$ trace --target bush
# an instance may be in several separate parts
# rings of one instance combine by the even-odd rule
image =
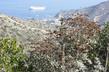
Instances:
[[[104,29],[102,31],[99,36],[98,47],[98,52],[99,50],[98,54],[101,61],[104,66],[106,67],[106,63],[107,65],[108,69],[107,67],[108,71],[109,71],[109,61],[107,61],[105,60],[109,60],[108,56],[109,54],[109,22],[105,23]]]
[[[86,70],[86,72],[90,70],[90,72],[94,71],[95,70],[99,70],[99,68],[94,69],[94,67],[95,65],[99,65],[101,64],[93,64],[96,62],[92,62],[97,60],[93,59],[97,57],[98,56],[94,56],[94,52],[93,51],[95,48],[92,46],[95,45],[97,40],[98,40],[98,35],[100,31],[100,29],[98,25],[94,22],[89,20],[88,18],[84,16],[78,15],[77,17],[73,18],[65,18],[61,20],[61,26],[58,27],[57,30],[54,31],[50,33],[48,38],[45,41],[39,42],[35,49],[35,51],[42,53],[49,56],[54,62],[55,68],[57,68],[56,72],[68,72],[72,71],[75,72],[77,70],[81,71],[81,70],[85,72]],[[40,69],[45,72],[51,72],[49,69],[54,70],[54,68],[51,68],[53,66],[50,63],[49,59],[47,59],[46,59],[45,55],[44,58],[41,58],[44,56],[35,54],[32,55],[27,62],[29,68],[26,72],[28,71],[33,72],[40,72],[39,69]],[[81,60],[81,64],[85,66],[84,67],[83,69],[82,66],[79,66],[78,62],[80,62]],[[40,59],[38,58],[39,56],[40,58]],[[90,64],[91,61],[92,64]],[[47,62],[45,61],[47,60]],[[90,62],[88,62],[89,60]],[[50,65],[51,67],[49,67]],[[46,65],[48,66],[45,66]],[[45,71],[44,70],[45,68]]]
[[[108,62],[109,64],[108,59],[109,50],[108,52],[109,48],[109,22],[105,23],[104,27],[101,31],[98,36],[97,43],[98,44],[93,44],[93,48],[89,53],[90,60],[91,58],[94,62],[95,59],[93,58],[98,57],[99,58],[101,63],[103,66],[104,68],[105,66],[105,70],[108,71],[109,71],[109,65]]]
[[[23,67],[22,71],[25,72],[54,72],[54,70],[53,66],[52,66],[50,61],[48,57],[36,52],[31,52],[30,57],[29,57],[27,61],[26,59],[26,65],[27,66]]]
[[[26,57],[24,53],[23,55],[23,47],[22,49],[21,45],[18,44],[16,40],[17,39],[11,38],[1,38],[0,41],[0,70],[6,72],[18,72],[20,70],[19,66],[20,68],[19,63],[25,59]]]

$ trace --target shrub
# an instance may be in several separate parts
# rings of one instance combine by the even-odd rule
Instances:
[[[21,70],[24,72],[54,72],[54,70],[53,66],[52,66],[50,61],[48,57],[39,53],[35,52],[31,52],[30,57],[29,56],[28,60],[26,60],[26,64],[28,66],[26,66]]]
[[[97,23],[90,20],[86,17],[82,15],[76,15],[78,16],[74,18],[70,17],[72,18],[65,18],[61,20],[61,26],[57,27],[59,28],[53,32],[50,33],[50,37],[48,38],[48,42],[51,42],[48,45],[44,46],[43,45],[48,43],[46,42],[43,43],[45,44],[41,44],[39,49],[42,48],[47,47],[48,50],[48,47],[54,51],[50,54],[53,55],[50,57],[60,65],[58,67],[62,70],[59,72],[69,72],[73,70],[73,72],[77,71],[75,70],[77,69],[81,69],[78,71],[85,70],[83,71],[87,70],[86,72],[90,70],[90,71],[95,69],[92,68],[94,68],[94,64],[93,61],[95,61],[94,58],[98,56],[90,56],[93,55],[93,52],[92,52],[94,49],[93,45],[95,45],[97,40],[96,41],[96,37],[98,40],[98,37],[97,37],[100,31],[100,27],[96,24]],[[78,61],[82,61],[80,62],[84,65],[84,68],[78,67],[77,61],[78,63]],[[86,63],[89,59],[93,64],[87,63]],[[88,55],[91,57],[90,59],[88,56]],[[49,46],[51,45],[52,45],[54,46]],[[87,68],[85,68],[86,65]],[[90,51],[90,55],[89,53]],[[92,57],[93,59],[91,59]],[[97,65],[99,65],[98,63]]]
[[[23,50],[22,46],[18,44],[15,38],[1,38],[0,41],[0,70],[6,72],[17,72],[21,69],[19,69],[19,66],[20,68],[19,63],[25,59],[26,57],[24,53],[23,55]]]
[[[103,65],[105,66],[105,68],[107,68],[106,70],[108,69],[109,72],[109,61],[108,61],[109,60],[108,55],[109,55],[109,22],[105,23],[105,25],[101,33],[100,33],[100,35],[99,35],[99,41],[98,41],[98,44],[97,47],[98,47],[97,53],[98,53],[99,57]],[[107,67],[108,67],[108,68]]]

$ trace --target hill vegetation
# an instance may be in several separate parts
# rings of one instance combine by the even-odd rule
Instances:
[[[0,33],[0,34],[2,38],[0,40],[0,71],[3,72],[108,72],[109,70],[109,23],[107,22],[102,29],[96,22],[94,22],[87,17],[87,16],[82,15],[78,15],[74,17],[70,16],[69,18],[62,18],[60,19],[60,23],[58,26],[54,25],[48,26],[50,25],[41,21],[36,24],[35,20],[26,22],[24,21],[20,22],[19,23],[17,19],[16,21],[9,17],[5,16],[0,17],[1,26]],[[3,38],[6,37],[8,38]]]

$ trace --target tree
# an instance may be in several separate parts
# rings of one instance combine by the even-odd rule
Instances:
[[[96,51],[98,52],[96,52],[98,55],[101,61],[105,68],[105,71],[103,72],[105,72],[109,71],[109,22],[105,23],[104,27],[99,35],[98,45],[97,46],[97,50]]]
[[[87,72],[88,71],[93,71],[92,69],[94,68],[94,64],[93,60],[94,62],[93,52],[92,52],[94,49],[93,45],[95,45],[96,44],[98,39],[98,35],[100,31],[100,27],[94,22],[88,19],[86,16],[82,15],[77,15],[76,17],[64,18],[61,19],[61,26],[58,27],[57,30],[54,31],[50,33],[49,34],[48,38],[46,40],[36,43],[36,46],[34,51],[39,52],[50,57],[51,61],[52,62],[54,63],[54,67],[55,67],[60,71],[55,71],[58,72],[69,72],[73,70],[73,72],[75,72],[77,68],[78,69],[80,70],[78,71],[83,71],[83,70]],[[87,66],[87,70],[86,68],[82,68],[78,67],[77,63],[79,60],[82,61],[82,64]],[[91,59],[91,60],[93,64],[93,65],[89,63],[88,63],[87,59]],[[86,56],[86,60],[84,60],[83,56],[84,54],[88,55]]]
[[[66,61],[66,57],[68,57],[70,55],[76,59],[80,58],[82,57],[80,57],[82,53],[86,52],[87,53],[92,49],[94,48],[90,45],[93,43],[93,44],[97,42],[96,41],[97,35],[98,35],[100,31],[100,27],[94,22],[89,20],[86,16],[82,15],[78,15],[75,17],[61,19],[61,25],[58,30],[54,31],[51,35],[51,38],[55,39],[53,40],[55,41],[59,44],[59,48],[57,49],[60,49],[60,63],[62,70],[62,72],[66,72],[67,68],[66,70],[67,65],[66,67],[67,62]]]

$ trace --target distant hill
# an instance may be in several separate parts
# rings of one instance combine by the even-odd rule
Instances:
[[[79,13],[80,14],[85,14],[89,16],[89,18],[95,21],[100,23],[101,24],[105,24],[103,23],[109,21],[109,0],[104,2],[103,2],[97,5],[85,8],[76,10],[72,10],[59,12],[56,16],[56,17],[60,17],[58,16],[61,15],[66,16],[64,17],[71,16],[73,14]]]

